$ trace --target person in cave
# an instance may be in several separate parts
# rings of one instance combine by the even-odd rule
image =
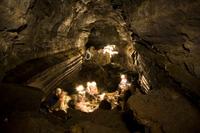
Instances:
[[[46,112],[52,112],[53,106],[55,106],[59,99],[59,95],[61,94],[62,89],[60,88],[58,88],[54,91],[53,92],[50,97],[47,101],[42,103],[41,105],[41,109],[44,109],[48,111]]]
[[[49,111],[52,112],[53,111],[57,111],[61,110],[67,113],[67,109],[69,108],[68,103],[71,99],[71,98],[66,91],[62,90],[61,88],[57,88],[56,91],[56,96],[58,97],[58,101],[51,107],[50,107]]]
[[[71,98],[66,91],[62,91],[62,92],[59,99],[60,103],[60,110],[62,110],[67,113],[67,109],[69,108],[68,103],[71,99]]]
[[[87,103],[85,97],[81,95],[78,95],[77,100],[75,105],[75,109],[80,110],[85,112],[89,112],[89,108],[87,107]]]
[[[124,111],[125,109],[125,104],[127,100],[127,96],[128,98],[131,94],[130,87],[131,89],[131,83],[129,83],[126,75],[123,74],[120,76],[121,80],[118,87],[120,88],[118,90],[119,94],[118,102],[121,106],[121,110]]]
[[[131,85],[131,83],[129,83],[126,75],[123,74],[120,76],[121,80],[118,87],[119,87],[119,94],[121,95],[125,94],[123,93],[128,90]]]
[[[87,97],[92,100],[93,99],[97,100],[97,95],[99,94],[96,82],[92,81],[94,82],[87,82],[87,86],[86,91],[89,96]]]

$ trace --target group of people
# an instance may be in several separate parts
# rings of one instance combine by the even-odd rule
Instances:
[[[86,88],[82,85],[77,86],[76,88],[77,94],[69,96],[67,92],[60,88],[57,88],[54,94],[54,100],[55,98],[57,99],[52,106],[49,107],[49,111],[51,112],[53,111],[57,111],[61,110],[67,113],[67,109],[69,108],[69,101],[72,100],[74,101],[74,105],[75,109],[80,110],[84,112],[92,112],[96,109],[97,109],[99,104],[101,101],[106,99],[108,101],[112,104],[113,104],[112,107],[116,107],[119,102],[118,100],[120,96],[123,97],[124,93],[128,90],[131,85],[128,81],[126,75],[121,75],[121,80],[118,86],[118,90],[113,93],[100,93],[98,88],[96,82],[92,81],[93,82],[87,82],[86,87]]]
[[[98,99],[99,91],[97,87],[97,85],[95,81],[91,81],[93,82],[87,82],[86,87],[86,88],[82,85],[77,86],[76,89],[78,93],[76,99],[76,101],[75,108],[84,112],[91,112],[95,110],[98,106],[96,106],[98,101],[99,101]]]

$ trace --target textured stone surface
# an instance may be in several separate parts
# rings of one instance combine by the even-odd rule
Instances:
[[[5,77],[14,81],[22,84],[31,78],[35,78],[36,83],[45,83],[59,76],[54,73],[51,74],[52,66],[60,63],[58,59],[47,57],[60,53],[77,48],[83,55],[88,47],[93,46],[98,49],[110,43],[118,46],[119,54],[116,59],[124,68],[133,69],[133,62],[136,67],[140,75],[140,79],[146,79],[141,85],[151,87],[152,91],[149,95],[138,94],[129,99],[130,107],[134,112],[138,120],[142,123],[151,127],[151,132],[187,132],[198,131],[199,113],[194,107],[190,105],[190,100],[195,106],[200,104],[200,49],[199,45],[200,25],[200,4],[199,0],[121,0],[110,0],[110,2],[105,0],[81,0],[77,1],[73,0],[0,0],[0,81]],[[11,99],[3,97],[10,102],[15,101],[12,98],[12,92],[16,92],[16,88],[20,90],[16,95],[22,102],[18,106],[30,104],[25,102],[22,98],[26,98],[30,95],[23,96],[32,89],[24,91],[24,88],[17,87],[10,92],[5,94]],[[86,121],[78,126],[83,127],[87,130],[94,130],[87,126],[89,123],[97,128],[103,128],[102,132],[110,132],[110,128]],[[29,98],[38,103],[37,97],[34,92]],[[189,102],[182,96],[172,90],[174,89],[181,93],[189,99]],[[41,65],[35,64],[32,60],[41,61]],[[38,122],[29,119],[30,125]],[[64,64],[59,70],[64,70],[66,66]],[[46,126],[52,126],[45,119]],[[23,82],[18,82],[17,77],[20,77]],[[15,78],[8,74],[14,72]],[[36,69],[41,67],[38,71],[34,71],[34,65]],[[3,96],[4,88],[0,87]],[[164,85],[168,87],[159,90],[158,88],[163,88]],[[169,89],[171,85],[174,85],[173,89]],[[27,64],[27,68],[21,71]],[[60,128],[58,131],[64,131]],[[48,132],[54,132],[53,130]]]
[[[182,1],[176,0],[167,0],[169,1],[161,0],[141,0],[133,1],[125,1],[123,5],[124,7],[126,20],[132,30],[134,34],[133,35],[136,39],[136,48],[140,58],[138,61],[140,65],[141,70],[145,76],[149,81],[154,88],[164,85],[169,84],[171,81],[177,84],[180,91],[186,95],[194,98],[194,100],[199,101],[200,93],[199,87],[200,87],[199,67],[200,65],[200,49],[199,45],[200,41],[199,38],[200,32],[200,16],[199,18],[200,10],[199,8],[200,4],[199,0],[186,0]]]
[[[87,132],[85,133],[90,133],[94,132],[101,133],[109,132],[114,133],[114,132],[119,133],[128,133],[129,131],[123,121],[122,117],[120,113],[114,110],[96,110],[96,111],[89,114],[83,113],[84,112],[73,111],[71,114],[74,116],[66,122],[70,127],[77,129],[77,128],[82,129],[80,133]],[[74,124],[75,126],[75,127],[73,126]]]
[[[114,42],[118,45],[121,50],[121,55],[125,55],[120,63],[127,67],[131,68],[132,63],[131,56],[127,53],[131,53],[132,46],[131,37],[126,28],[125,23],[122,18],[119,14],[114,12],[109,4],[109,3],[101,1],[91,1],[93,2],[85,1],[66,1],[60,0],[56,1],[52,0],[47,0],[39,1],[35,0],[25,1],[21,0],[17,3],[12,0],[7,1],[3,0],[1,3],[0,10],[2,11],[0,15],[2,18],[0,22],[1,25],[0,30],[0,44],[1,50],[0,52],[1,56],[0,61],[1,79],[5,74],[5,72],[9,70],[26,61],[33,59],[51,55],[60,52],[66,51],[72,48],[78,48],[84,53],[85,46],[89,37],[91,31],[91,35],[93,35],[92,29],[97,25],[108,27],[106,32],[103,33],[101,37],[101,42],[106,43],[114,38],[118,38]],[[112,37],[113,29],[114,27],[116,33]],[[97,35],[94,39],[98,39]],[[104,38],[105,35],[108,38]],[[109,43],[113,43],[112,41]]]
[[[0,42],[1,52],[0,50],[1,58],[0,60],[1,62],[0,68],[1,72],[1,79],[4,74],[4,72],[8,70],[25,61],[36,58],[40,57],[45,56],[69,49],[70,45],[67,45],[66,39],[60,35],[57,35],[57,31],[63,20],[65,18],[68,16],[71,10],[65,7],[69,6],[70,2],[65,1],[65,5],[60,1],[56,1],[46,0],[42,1],[30,0],[27,1],[21,0],[17,2],[13,0],[2,0],[0,8],[1,12],[0,14],[1,18],[0,23],[1,27],[0,28]],[[60,32],[64,34],[66,33]]]
[[[129,98],[128,103],[129,107],[133,110],[134,115],[139,122],[150,127],[151,132],[158,132],[156,131],[167,133],[176,133],[180,132],[185,133],[192,132],[196,133],[200,131],[200,127],[198,126],[200,122],[200,115],[199,110],[191,105],[190,102],[178,93],[173,90],[168,88],[163,88],[165,89],[151,91],[149,94],[145,95],[138,93],[135,95]]]
[[[80,111],[70,110],[70,115],[72,115],[73,116],[69,119],[62,119],[67,116],[66,115],[65,113],[61,112],[56,112],[61,114],[60,115],[59,117],[58,113],[57,115],[47,114],[46,115],[33,112],[15,112],[11,115],[8,117],[8,121],[3,125],[4,129],[7,129],[3,132],[7,131],[9,133],[28,133],[26,132],[35,133],[40,133],[38,132],[47,133],[66,133],[64,132],[71,133],[95,133],[93,132],[102,133],[127,133],[129,132],[122,120],[121,115],[119,112],[113,111],[99,110],[90,114],[85,113]],[[2,130],[1,128],[0,131]]]

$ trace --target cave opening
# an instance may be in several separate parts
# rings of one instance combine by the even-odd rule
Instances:
[[[89,35],[88,40],[85,46],[86,48],[87,49],[93,46],[94,48],[98,50],[99,49],[104,49],[102,48],[109,44],[111,45],[111,44],[115,45],[118,44],[120,39],[119,34],[117,31],[116,27],[111,24],[108,24],[102,21],[100,21],[93,24],[93,25]]]

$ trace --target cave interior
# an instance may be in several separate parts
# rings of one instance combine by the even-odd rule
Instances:
[[[200,26],[200,0],[99,0],[0,0],[0,46],[0,132],[11,133],[200,133]],[[59,94],[58,90],[63,92]]]

